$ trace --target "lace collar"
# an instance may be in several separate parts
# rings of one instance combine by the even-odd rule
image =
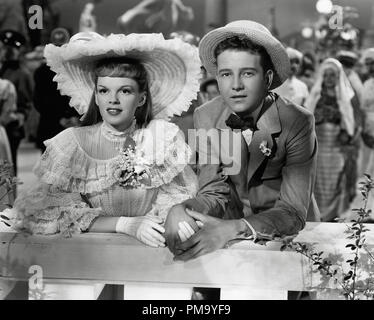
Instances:
[[[130,127],[123,131],[118,131],[109,126],[106,121],[103,121],[101,127],[101,131],[104,137],[109,140],[112,141],[124,141],[135,132],[136,128],[136,120],[134,120],[130,126]]]

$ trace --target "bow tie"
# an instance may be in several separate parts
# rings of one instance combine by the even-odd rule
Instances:
[[[251,131],[255,131],[256,129],[256,127],[254,121],[252,117],[248,117],[247,119],[243,119],[241,118],[237,115],[233,113],[232,113],[226,121],[226,125],[232,129],[240,129],[243,131],[250,129]]]

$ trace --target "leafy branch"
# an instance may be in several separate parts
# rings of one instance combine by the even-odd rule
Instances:
[[[374,263],[374,254],[370,252],[369,248],[366,244],[366,233],[370,230],[366,228],[364,223],[369,219],[372,210],[367,210],[367,206],[370,193],[374,187],[374,183],[370,175],[365,174],[365,181],[359,183],[360,185],[359,189],[363,198],[363,207],[351,210],[356,213],[357,218],[351,221],[351,225],[346,224],[348,236],[346,238],[351,241],[345,247],[351,250],[353,257],[345,261],[348,266],[348,272],[341,271],[341,276],[338,272],[338,266],[333,266],[332,262],[326,258],[323,258],[324,251],[314,252],[313,249],[305,244],[291,240],[285,240],[281,248],[282,251],[288,248],[301,254],[309,259],[316,270],[334,280],[334,283],[338,284],[343,291],[344,297],[349,300],[354,300],[359,299],[361,294],[369,298],[374,298],[374,280],[371,272],[366,280],[366,286],[360,281],[358,276],[360,255],[361,251],[365,251],[370,260]],[[345,221],[341,219],[336,219],[343,223]]]

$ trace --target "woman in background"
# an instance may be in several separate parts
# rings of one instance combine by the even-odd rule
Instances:
[[[354,97],[354,92],[345,74],[341,63],[335,59],[329,58],[322,63],[319,69],[316,77],[316,81],[306,102],[305,106],[314,113],[315,117],[316,132],[319,147],[317,161],[317,169],[315,189],[315,197],[321,213],[321,217],[322,221],[332,221],[349,208],[350,203],[355,194],[355,188],[352,189],[352,181],[349,181],[347,173],[348,167],[350,162],[348,157],[349,153],[349,149],[356,138],[357,128],[353,109],[351,101]]]

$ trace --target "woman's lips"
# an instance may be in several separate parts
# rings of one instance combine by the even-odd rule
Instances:
[[[121,109],[115,108],[109,108],[105,110],[108,112],[107,113],[114,116],[119,114],[123,111]]]

